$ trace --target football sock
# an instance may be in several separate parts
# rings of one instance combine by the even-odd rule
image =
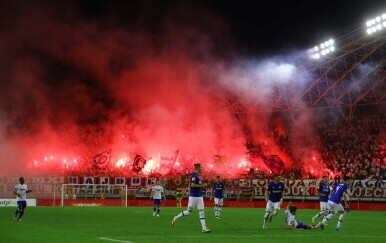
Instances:
[[[220,217],[222,211],[222,207],[218,207],[218,217]]]
[[[156,212],[156,207],[154,207],[153,211]]]
[[[19,213],[20,211],[17,209],[15,213],[15,218]]]
[[[160,208],[157,209],[157,214],[160,214]]]
[[[329,214],[322,220],[322,224],[323,224],[327,221],[331,219],[333,215],[331,212],[330,214]]]
[[[264,216],[264,223],[265,225],[267,221],[270,214],[269,212],[266,212]]]
[[[19,215],[18,219],[19,219],[23,216],[24,212],[22,209],[20,212],[19,210]]]
[[[338,220],[337,227],[341,227],[342,224],[345,216],[345,213],[340,215]]]
[[[206,227],[205,215],[204,211],[199,211],[199,216],[201,225],[203,230],[207,228]]]
[[[177,219],[182,217],[185,216],[189,215],[190,213],[190,211],[188,210],[186,210],[182,212],[176,216],[177,218]]]

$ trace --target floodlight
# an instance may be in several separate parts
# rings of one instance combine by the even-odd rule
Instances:
[[[386,13],[382,13],[384,14],[377,16],[374,18],[367,21],[366,22],[366,27],[367,27],[366,31],[368,35],[370,35],[385,28],[386,28]]]
[[[329,40],[323,42],[317,46],[310,50],[311,54],[310,57],[313,59],[318,59],[329,54],[335,50],[334,41],[333,39],[329,39]]]

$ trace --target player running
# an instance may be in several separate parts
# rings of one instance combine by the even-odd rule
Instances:
[[[166,197],[164,192],[164,188],[160,185],[160,181],[158,180],[157,179],[156,185],[152,187],[150,198],[153,198],[154,206],[153,216],[155,216],[159,217],[160,215],[160,208],[162,195],[166,202]]]
[[[271,222],[272,220],[272,216],[276,216],[278,214],[283,198],[285,187],[284,183],[280,181],[281,179],[280,175],[276,174],[274,176],[274,181],[271,181],[268,185],[267,189],[265,193],[265,199],[267,203],[266,205],[266,209],[263,222],[263,229],[267,229],[267,222]]]
[[[213,185],[213,193],[210,199],[211,200],[214,195],[214,206],[215,218],[219,220],[221,215],[223,203],[223,197],[224,191],[226,187],[224,183],[222,181],[220,176],[218,176],[216,177],[216,181]]]
[[[15,213],[14,219],[18,221],[21,221],[21,219],[25,211],[25,209],[27,206],[26,198],[26,194],[32,192],[32,190],[28,190],[28,188],[26,184],[24,184],[24,179],[25,178],[21,177],[19,179],[19,184],[15,186],[15,187],[13,194],[17,196],[17,202],[18,208]]]
[[[173,218],[172,223],[173,226],[175,226],[177,220],[182,217],[191,214],[193,208],[197,207],[199,214],[200,221],[202,228],[202,232],[205,233],[209,233],[212,231],[206,227],[205,215],[204,210],[204,205],[202,193],[202,188],[205,188],[207,185],[207,183],[202,183],[202,179],[200,175],[202,168],[201,169],[201,164],[194,164],[195,172],[193,172],[190,176],[190,181],[189,185],[190,189],[190,193],[188,203],[188,208]]]
[[[312,223],[315,223],[316,219],[322,216],[324,217],[328,215],[329,211],[328,196],[329,198],[330,192],[330,187],[328,182],[328,176],[323,176],[322,180],[319,185],[318,190],[318,191],[320,195],[319,202],[320,200],[320,212],[313,217],[312,219]]]
[[[342,225],[346,212],[342,205],[341,206],[340,202],[343,196],[344,205],[348,205],[347,200],[348,196],[347,193],[348,189],[352,186],[353,180],[350,178],[346,178],[346,182],[343,182],[336,186],[335,190],[334,191],[330,197],[328,201],[330,209],[330,213],[324,218],[322,222],[321,227],[323,229],[326,222],[332,218],[336,213],[337,212],[340,214],[337,225],[336,230],[341,231],[343,230]]]

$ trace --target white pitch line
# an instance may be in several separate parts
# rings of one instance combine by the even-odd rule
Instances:
[[[101,237],[98,238],[101,240],[112,241],[115,242],[128,243],[132,243],[134,242],[128,241],[118,240],[109,238]]]
[[[309,235],[246,235],[242,236],[238,235],[226,235],[222,236],[212,235],[204,235],[206,236],[201,235],[175,236],[169,236],[171,235],[165,236],[133,236],[130,238],[143,238],[143,239],[147,238],[151,239],[152,238],[200,238],[259,238],[280,237],[323,237],[327,235],[317,235],[311,234]],[[333,236],[335,237],[348,238],[386,238],[386,234],[385,236],[376,236],[372,235],[362,236],[337,235]],[[123,236],[113,237],[116,238],[123,238],[121,239],[128,238],[128,237]],[[121,241],[124,242],[126,241]]]

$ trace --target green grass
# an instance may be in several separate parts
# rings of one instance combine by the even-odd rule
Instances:
[[[283,210],[275,217],[267,230],[262,229],[263,208],[224,208],[221,220],[215,220],[212,208],[206,208],[207,226],[212,229],[212,233],[208,234],[201,233],[201,229],[196,209],[191,215],[180,219],[175,227],[170,226],[172,218],[182,210],[175,208],[162,208],[161,217],[152,217],[152,208],[136,207],[32,207],[28,207],[22,222],[13,221],[13,214],[16,208],[0,207],[0,242],[107,242],[185,242],[214,242],[218,243],[229,242],[306,242],[351,242],[386,242],[386,213],[378,211],[353,211],[347,216],[343,225],[345,230],[341,233],[335,230],[338,215],[331,220],[324,230],[288,230],[284,224]],[[310,223],[312,217],[318,210],[311,210],[299,209],[297,219],[306,223]]]

